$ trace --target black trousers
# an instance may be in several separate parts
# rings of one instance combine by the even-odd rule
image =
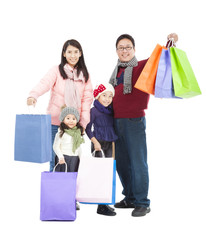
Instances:
[[[79,164],[79,156],[72,156],[64,155],[64,158],[67,165],[67,172],[78,172]],[[66,168],[65,164],[58,164],[55,170],[57,172],[65,172],[65,166]],[[57,164],[59,160],[57,156],[55,158],[55,165]]]
[[[102,151],[103,150],[105,157],[112,157],[112,142],[103,141],[99,140],[101,141],[98,140],[101,146]],[[95,157],[102,157],[102,152],[100,151],[96,151],[95,153]],[[94,149],[94,145],[92,142],[91,149],[92,154],[94,150],[96,149]]]

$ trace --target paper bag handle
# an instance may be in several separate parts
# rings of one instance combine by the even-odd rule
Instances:
[[[65,172],[67,172],[67,163],[65,161],[64,165],[65,163]],[[53,170],[54,173],[56,168],[59,164],[59,161],[55,166]]]
[[[175,45],[174,38],[169,38],[167,44],[166,43],[166,48],[174,47]]]
[[[102,149],[100,150],[102,154],[102,157],[105,158],[105,155]],[[95,157],[95,153],[96,151],[95,149],[92,153],[92,156]]]
[[[28,111],[26,111],[30,114],[41,114],[38,108],[33,106],[33,105],[28,106],[27,104],[27,107]]]

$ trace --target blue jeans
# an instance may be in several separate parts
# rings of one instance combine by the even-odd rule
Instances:
[[[146,127],[146,120],[144,116],[139,118],[128,118],[114,119],[114,123],[116,134],[118,135],[118,139],[115,143],[115,155],[117,167],[117,171],[121,182],[123,187],[123,192],[121,193],[125,196],[124,200],[131,203],[134,203],[135,206],[146,207],[150,206],[150,201],[148,198],[149,178],[147,160],[147,154],[146,135],[145,131]]]
[[[53,145],[55,137],[55,136],[58,131],[59,126],[55,125],[52,125],[52,161],[50,163],[50,171],[53,171],[53,169],[55,165],[55,157],[56,155],[54,151],[53,150]]]

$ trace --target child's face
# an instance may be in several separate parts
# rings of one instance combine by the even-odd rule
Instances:
[[[64,56],[66,59],[69,65],[73,67],[78,63],[80,56],[81,58],[81,53],[78,48],[74,47],[70,45],[69,45],[66,50],[64,54]]]
[[[113,95],[111,91],[106,91],[100,95],[98,99],[98,100],[102,105],[106,107],[110,105],[112,103]]]
[[[72,114],[68,114],[65,118],[63,122],[70,128],[72,128],[76,126],[77,125],[77,121],[76,117]]]

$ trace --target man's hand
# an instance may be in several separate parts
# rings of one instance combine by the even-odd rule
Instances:
[[[178,40],[178,35],[176,33],[172,33],[167,36],[168,41],[170,39],[174,39],[174,43],[176,43]]]

